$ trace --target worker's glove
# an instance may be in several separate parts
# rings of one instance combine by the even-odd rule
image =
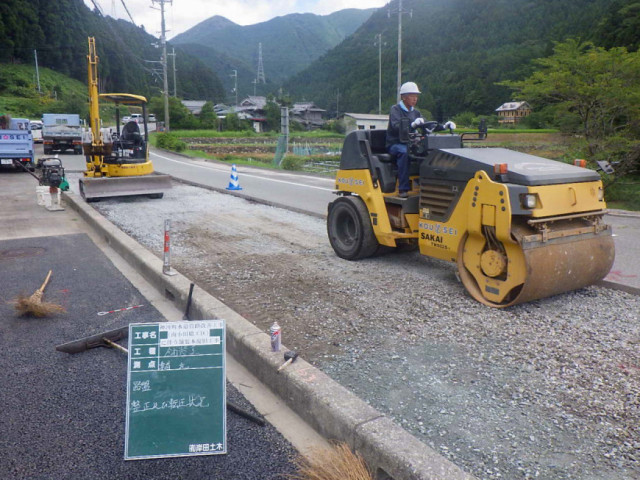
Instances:
[[[425,122],[424,118],[420,117],[419,117],[411,123],[411,128],[415,129],[416,128],[419,126],[423,125]]]
[[[454,130],[456,129],[456,125],[455,123],[451,121],[447,121],[443,126],[445,129]]]

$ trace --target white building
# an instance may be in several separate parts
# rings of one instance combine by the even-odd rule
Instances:
[[[370,114],[346,113],[343,116],[343,121],[346,133],[356,130],[383,129],[387,129],[389,116],[388,115]]]

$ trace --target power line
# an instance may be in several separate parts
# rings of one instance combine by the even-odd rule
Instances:
[[[121,0],[121,2],[130,19],[132,24],[135,26],[136,26],[136,24],[133,19],[124,1],[125,0]]]

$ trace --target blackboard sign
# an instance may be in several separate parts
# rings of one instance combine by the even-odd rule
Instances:
[[[226,435],[225,327],[223,320],[204,320],[139,324],[129,324],[129,359],[128,363],[125,460],[167,457],[220,454],[227,454]]]

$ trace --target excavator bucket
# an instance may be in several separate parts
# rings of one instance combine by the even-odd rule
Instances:
[[[88,202],[95,201],[104,198],[127,196],[137,196],[144,195],[153,198],[162,198],[165,191],[171,188],[171,177],[167,175],[141,175],[143,176],[120,177],[84,177],[79,180],[79,184],[81,196]]]

